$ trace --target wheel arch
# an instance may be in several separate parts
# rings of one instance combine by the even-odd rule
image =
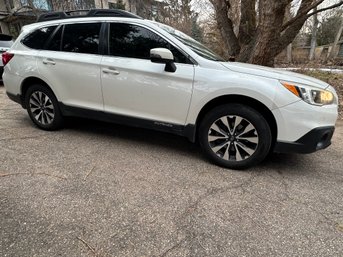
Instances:
[[[231,94],[233,95],[226,95],[217,97],[213,99],[206,103],[200,111],[197,117],[196,122],[194,137],[194,142],[196,138],[199,130],[200,124],[205,115],[211,110],[216,107],[225,104],[233,103],[246,105],[256,110],[265,118],[269,125],[271,130],[272,136],[272,150],[277,138],[277,129],[278,131],[276,120],[274,116],[268,107],[261,102],[253,98],[247,96],[239,95]]]
[[[37,77],[32,76],[24,79],[21,84],[21,99],[23,104],[22,104],[24,108],[26,108],[25,103],[25,97],[26,93],[30,86],[37,84],[39,84],[45,87],[51,91],[55,96],[57,99],[56,95],[52,89],[48,84],[48,83],[43,80],[42,79]]]

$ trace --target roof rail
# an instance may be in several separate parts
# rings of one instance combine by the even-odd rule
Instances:
[[[88,10],[78,10],[62,12],[50,12],[42,14],[38,17],[37,22],[40,22],[54,20],[71,18],[90,17],[116,17],[133,18],[142,19],[141,17],[129,12],[124,10],[114,9],[92,9]]]

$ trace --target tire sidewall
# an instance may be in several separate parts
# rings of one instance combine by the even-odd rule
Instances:
[[[271,131],[268,123],[262,115],[258,112],[252,108],[248,106],[240,104],[229,104],[225,105],[222,105],[215,108],[206,115],[202,121],[199,128],[199,142],[205,154],[210,160],[219,165],[223,167],[234,169],[245,169],[252,166],[257,164],[264,160],[268,154],[271,147],[272,139]],[[211,148],[208,141],[208,133],[210,128],[215,121],[224,116],[228,116],[233,115],[239,116],[245,119],[251,123],[255,128],[258,134],[259,138],[259,142],[256,150],[251,157],[245,160],[241,161],[227,161],[221,158],[214,153]]]

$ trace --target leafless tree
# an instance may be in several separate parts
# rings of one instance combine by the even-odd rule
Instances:
[[[182,31],[187,34],[192,35],[192,22],[197,19],[197,14],[191,7],[191,0],[166,0],[164,5],[159,10],[158,20],[164,23],[172,26]]]
[[[319,22],[318,19],[318,15],[316,12],[313,16],[312,34],[311,37],[311,46],[309,58],[310,61],[314,60],[315,56],[315,49],[317,45],[317,38],[318,26]],[[312,11],[317,11],[317,7]]]
[[[234,18],[230,13],[232,6],[229,0],[210,0],[214,7],[219,28],[230,55],[235,57],[239,61],[252,63],[269,66],[274,65],[274,58],[293,41],[307,19],[315,14],[343,5],[343,1],[337,1],[327,6],[313,10],[325,1],[323,0],[251,0],[240,0],[240,12],[239,31],[235,33],[234,28]],[[294,15],[289,19],[285,19],[286,10],[288,5],[294,5]]]

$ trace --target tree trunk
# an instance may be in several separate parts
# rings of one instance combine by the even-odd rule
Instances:
[[[328,54],[328,59],[334,59],[336,55],[336,48],[340,38],[341,38],[342,33],[343,29],[343,21],[342,19],[341,25],[336,35],[335,40]]]
[[[211,0],[211,1],[215,8],[218,27],[223,38],[224,43],[229,52],[229,56],[235,58],[237,57],[240,52],[240,46],[237,37],[234,32],[232,20],[228,17],[228,13],[230,6],[229,2],[225,0]]]
[[[255,41],[256,31],[256,13],[255,8],[256,4],[256,0],[241,0],[241,19],[239,27],[239,33],[238,38],[241,49],[240,53],[237,60],[241,62],[249,62],[251,55],[251,48],[254,47],[256,40]]]
[[[318,16],[316,13],[313,17],[313,23],[311,39],[311,47],[310,51],[309,60],[311,61],[315,59],[315,51],[317,44],[317,40],[318,22]],[[315,8],[314,11],[317,11],[317,8]]]
[[[289,44],[287,47],[287,61],[288,63],[292,63],[293,62],[292,55],[292,44]]]
[[[274,66],[274,59],[278,53],[279,49],[279,45],[274,43],[278,41],[281,30],[281,26],[283,23],[285,15],[285,9],[288,3],[287,1],[283,0],[277,1],[273,1],[269,0],[267,1],[260,1],[260,8],[264,10],[264,14],[259,16],[259,24],[255,41],[254,46],[250,50],[248,49],[246,50],[251,52],[250,59],[249,57],[248,62],[261,65],[270,66]]]
[[[292,5],[293,4],[288,4],[287,8],[286,6],[285,19],[284,17],[284,22],[287,22],[293,18],[292,11],[291,13]],[[287,46],[286,50],[287,58],[287,63],[289,64],[293,62],[292,49],[293,51],[292,47],[292,43],[291,43]]]

